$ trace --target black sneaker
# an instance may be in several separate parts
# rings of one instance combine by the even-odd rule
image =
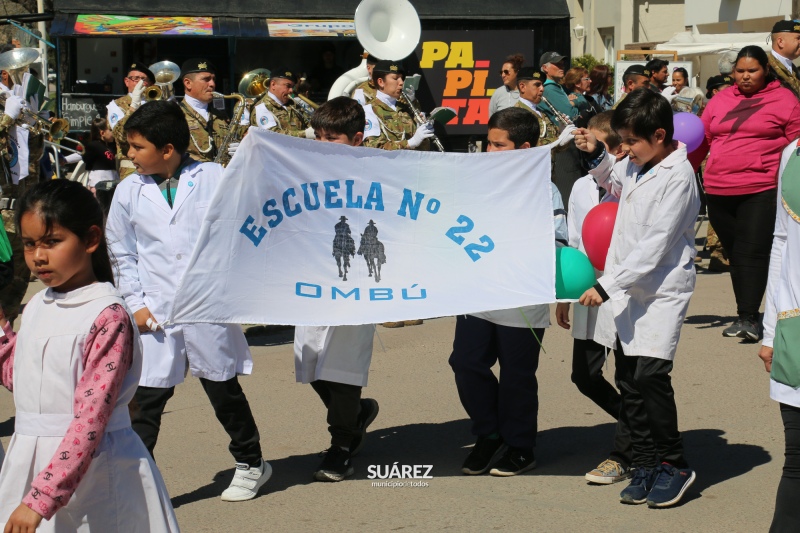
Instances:
[[[350,455],[353,456],[357,455],[363,447],[365,434],[368,427],[375,419],[379,411],[379,406],[377,400],[366,398],[360,400],[360,411],[357,420],[357,427],[359,432],[353,439],[350,446]]]
[[[748,317],[740,319],[741,325],[741,330],[737,336],[744,339],[745,341],[754,343],[759,341],[762,339],[763,333],[762,326],[758,316]]]
[[[743,329],[742,318],[737,318],[732,324],[723,330],[722,335],[726,337],[739,337]]]
[[[336,482],[340,481],[354,474],[354,470],[351,463],[351,453],[338,446],[332,446],[328,450],[319,468],[314,474],[314,479],[318,481],[323,481]]]
[[[466,459],[462,466],[462,473],[469,475],[477,475],[484,474],[489,468],[495,456],[506,449],[501,437],[491,439],[485,436],[479,436],[472,450]]]
[[[490,475],[495,476],[506,477],[518,475],[535,468],[536,464],[535,457],[532,449],[513,448],[509,448],[503,456],[494,466],[490,471]]]

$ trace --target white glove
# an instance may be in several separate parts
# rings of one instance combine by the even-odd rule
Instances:
[[[662,90],[661,95],[666,98],[669,103],[671,104],[674,99],[677,98],[676,90],[674,86],[669,86]]]
[[[131,94],[132,101],[131,106],[133,109],[137,108],[141,105],[142,101],[142,96],[144,89],[144,80],[139,80],[136,85]]]
[[[407,142],[408,147],[413,149],[419,147],[424,140],[434,136],[434,132],[433,125],[429,123],[424,124],[426,125],[419,126],[414,134]]]
[[[577,130],[577,127],[573,125],[567,125],[561,133],[556,141],[552,142],[549,146],[550,146],[551,150],[558,147],[564,146],[570,142],[574,141],[574,137],[573,133]]]
[[[240,144],[239,142],[234,142],[236,143],[230,143],[228,149],[228,153],[231,157],[234,155]]]
[[[312,127],[308,127],[305,131],[305,138],[313,140],[316,138],[315,135],[314,129]]]
[[[18,96],[12,95],[6,98],[4,113],[9,116],[15,120],[19,118],[22,112],[25,107],[24,99]]]

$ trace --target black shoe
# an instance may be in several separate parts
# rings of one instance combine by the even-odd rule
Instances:
[[[375,419],[379,411],[379,406],[377,400],[366,398],[360,400],[360,411],[357,420],[358,433],[353,439],[350,446],[350,455],[353,456],[357,455],[363,447],[365,434],[368,427]]]
[[[317,471],[314,474],[314,479],[318,481],[323,481],[338,482],[355,473],[351,463],[351,453],[338,446],[331,446]]]
[[[518,475],[535,468],[536,464],[534,453],[532,449],[514,448],[509,448],[503,456],[494,466],[490,471],[490,475],[495,476],[506,477]]]
[[[760,341],[763,335],[763,330],[758,315],[754,316],[740,318],[741,326],[741,330],[737,336],[744,339],[745,341],[754,343]]]
[[[742,332],[743,328],[742,319],[738,317],[732,324],[723,330],[722,334],[726,337],[739,337]]]
[[[491,439],[484,436],[479,436],[472,450],[466,459],[462,466],[462,473],[470,475],[479,475],[485,473],[489,468],[495,456],[506,449],[501,437]]]

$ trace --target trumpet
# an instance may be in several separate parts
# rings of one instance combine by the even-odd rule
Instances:
[[[163,92],[159,85],[154,85],[146,88],[143,92],[143,96],[144,100],[148,102],[153,101],[162,100]]]
[[[307,122],[310,122],[312,116],[315,111],[319,106],[319,105],[302,95],[296,95],[291,97],[296,105],[297,110],[301,112]]]
[[[405,89],[402,89],[399,100],[407,104],[411,108],[415,122],[420,126],[428,124],[429,122],[407,94]],[[441,142],[436,135],[432,135],[431,140],[437,149],[441,152],[446,152]]]
[[[563,125],[563,127],[574,125],[571,119],[565,114],[556,109],[543,95],[542,97],[542,101],[550,110],[554,115],[558,121],[560,121]]]
[[[40,116],[27,108],[23,108],[21,114],[16,120],[36,134],[41,134],[45,133],[49,135],[56,141],[63,139],[70,130],[69,122],[63,118],[59,118],[51,121]],[[0,93],[0,106],[5,107],[6,100],[7,96]]]
[[[154,74],[156,84],[146,88],[143,93],[143,97],[145,101],[168,100],[174,97],[174,93],[173,84],[177,81],[180,76],[180,67],[175,63],[168,61],[161,61],[149,66],[149,68]]]

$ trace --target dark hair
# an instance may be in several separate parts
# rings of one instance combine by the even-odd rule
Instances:
[[[506,131],[508,137],[514,144],[515,148],[518,148],[527,141],[531,147],[536,146],[539,140],[540,130],[539,122],[532,112],[519,108],[513,107],[501,110],[491,115],[488,124],[488,130],[494,129],[498,129]]]
[[[509,62],[517,73],[522,67],[524,63],[524,57],[521,53],[518,53],[507,56],[505,59],[504,64]]]
[[[620,102],[611,119],[611,125],[614,130],[630,129],[634,135],[648,140],[658,129],[665,129],[665,144],[671,143],[674,131],[673,118],[673,111],[668,101],[660,94],[647,88],[640,88],[631,92]]]
[[[81,240],[86,239],[90,228],[94,225],[100,229],[100,240],[98,248],[92,254],[91,261],[93,271],[98,281],[114,283],[113,271],[104,231],[104,216],[102,207],[92,193],[80,183],[62,179],[40,182],[25,192],[19,201],[15,215],[16,226],[21,230],[21,220],[23,215],[30,212],[40,215],[45,225],[47,233],[51,232],[54,225],[59,225],[73,233]]]
[[[102,131],[110,129],[107,120],[104,118],[99,117],[94,119],[93,118],[90,128],[90,141],[102,141],[102,137],[101,135]]]
[[[308,96],[306,95],[312,88],[311,84],[304,79],[300,81],[294,89],[294,92],[298,95]]]
[[[610,73],[610,68],[606,65],[596,65],[589,75],[591,82],[589,93],[591,95],[599,94],[611,98],[608,92],[609,82],[608,77]]]
[[[372,77],[372,82],[377,89],[379,87],[378,83],[378,79],[384,80],[385,83],[386,78],[389,74],[393,73],[401,75],[404,80],[405,78],[405,72],[400,71],[392,72],[373,70]]]
[[[756,59],[760,66],[764,69],[766,74],[765,79],[765,84],[766,84],[777,79],[776,75],[769,67],[769,63],[767,54],[760,46],[750,45],[742,48],[737,55],[736,60],[734,63],[734,71],[740,59],[745,58],[751,58]]]
[[[681,67],[675,67],[673,70],[673,74],[677,72],[682,74],[684,81],[688,84],[689,80],[689,76],[688,72],[685,68]]]
[[[130,116],[123,127],[126,134],[135,133],[140,135],[159,149],[169,144],[173,145],[178,153],[185,153],[189,145],[190,137],[188,125],[185,115],[177,103],[159,100],[145,103]]]
[[[606,135],[606,143],[610,149],[614,149],[621,145],[622,141],[620,136],[612,127],[612,118],[615,112],[610,110],[598,114],[592,117],[589,121],[587,127],[589,129],[594,129],[603,133]]]
[[[335,134],[345,134],[351,142],[359,131],[363,133],[366,121],[364,109],[357,101],[345,96],[340,96],[328,101],[320,106],[312,115],[310,125],[315,130],[322,130]]]
[[[574,91],[576,86],[580,84],[582,78],[587,76],[588,72],[585,68],[581,67],[573,67],[567,71],[562,82],[567,92],[570,93]]]
[[[660,59],[651,59],[645,66],[646,69],[650,70],[651,76],[669,65],[669,61]]]

